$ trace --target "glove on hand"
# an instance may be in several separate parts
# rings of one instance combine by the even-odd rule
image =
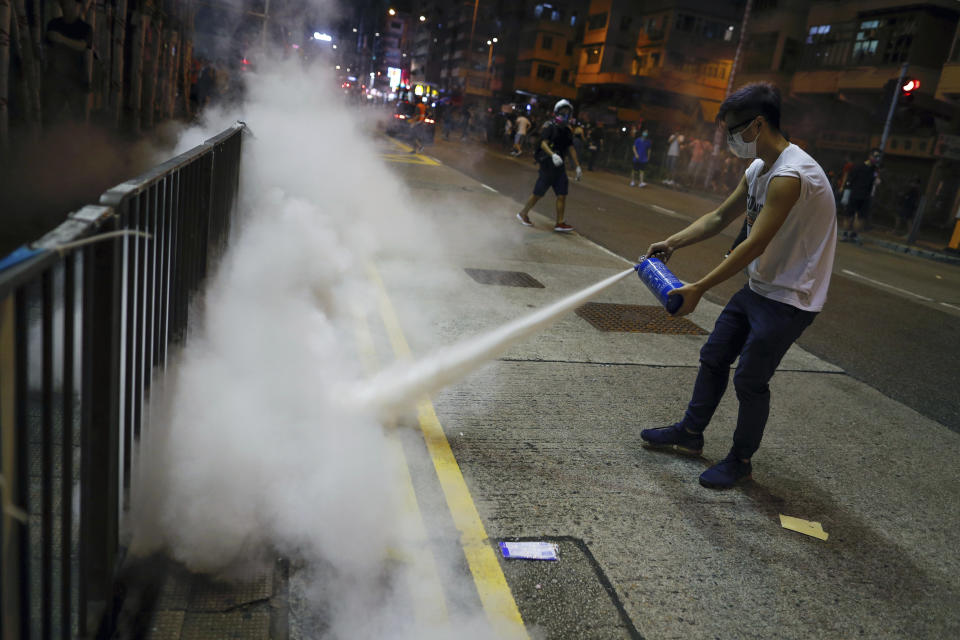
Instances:
[[[582,173],[582,168],[579,166],[577,166],[575,171],[576,181],[580,181],[582,179],[583,171]]]
[[[552,160],[556,168],[557,167],[561,167],[563,164],[563,159],[558,154],[554,153],[553,155],[552,153]]]

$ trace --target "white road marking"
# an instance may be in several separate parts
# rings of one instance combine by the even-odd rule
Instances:
[[[481,183],[481,186],[495,193],[497,193],[499,192],[495,189],[483,183]]]
[[[959,306],[944,302],[940,302],[939,304],[955,310],[960,311],[960,306]]]
[[[879,286],[903,293],[910,296],[929,302],[934,302],[934,299],[885,283],[856,273],[846,269],[841,270],[841,272],[847,275],[855,277]]]
[[[654,204],[648,204],[646,205],[668,216],[680,219],[686,219],[686,217],[670,209],[662,207],[658,205]]]

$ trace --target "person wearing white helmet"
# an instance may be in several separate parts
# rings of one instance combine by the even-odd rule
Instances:
[[[554,120],[543,125],[540,144],[535,153],[535,158],[539,165],[539,175],[532,194],[523,208],[516,216],[523,226],[532,226],[528,214],[537,201],[545,195],[548,189],[552,188],[556,196],[556,221],[553,231],[564,232],[571,232],[574,228],[564,221],[565,203],[569,185],[564,159],[568,152],[575,165],[575,174],[578,181],[582,178],[582,171],[573,142],[573,133],[569,123],[573,110],[572,103],[562,98],[554,107]]]

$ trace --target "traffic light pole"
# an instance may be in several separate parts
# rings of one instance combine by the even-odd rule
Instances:
[[[909,65],[906,61],[901,68],[901,72],[892,97],[879,147],[881,154],[881,162],[885,152],[887,140],[888,139],[892,121],[898,101],[903,85]]]

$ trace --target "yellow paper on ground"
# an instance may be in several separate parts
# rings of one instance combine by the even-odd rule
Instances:
[[[821,523],[809,521],[793,517],[780,514],[781,525],[785,528],[810,536],[817,538],[824,541],[828,539],[828,534],[822,528]]]

